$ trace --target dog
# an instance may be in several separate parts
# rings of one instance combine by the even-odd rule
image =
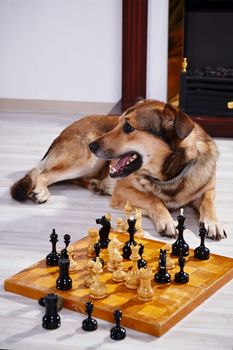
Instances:
[[[144,214],[150,217],[154,222],[157,232],[168,237],[175,237],[177,233],[174,221],[169,211],[190,205],[197,209],[200,215],[200,222],[205,224],[208,238],[219,240],[227,236],[217,218],[214,202],[216,175],[216,163],[218,156],[218,151],[214,142],[206,132],[187,115],[177,108],[169,104],[154,100],[141,100],[127,110],[120,116],[113,116],[93,115],[85,117],[68,126],[54,141],[39,164],[31,170],[11,187],[11,196],[18,201],[25,201],[28,197],[38,203],[42,203],[48,200],[49,196],[48,186],[54,183],[65,180],[71,180],[95,192],[111,195],[111,205],[115,208],[124,208],[127,199],[134,208],[141,208]]]

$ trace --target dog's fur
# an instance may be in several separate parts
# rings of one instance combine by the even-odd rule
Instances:
[[[78,183],[87,188],[111,195],[112,199],[111,203],[114,208],[124,208],[127,199],[135,207],[142,208],[144,213],[152,218],[159,233],[173,238],[176,234],[175,224],[168,209],[176,209],[188,204],[192,205],[200,212],[200,222],[204,222],[208,232],[208,237],[215,239],[222,239],[226,234],[217,219],[214,204],[216,163],[218,152],[215,144],[200,126],[195,123],[184,113],[168,104],[152,100],[147,100],[139,102],[119,117],[98,115],[85,117],[69,126],[56,138],[40,163],[11,187],[11,194],[14,199],[21,201],[31,198],[39,203],[45,202],[49,196],[48,185],[64,180],[78,179]],[[125,159],[134,154],[137,160],[126,166]],[[190,167],[182,172],[190,162]],[[109,163],[113,167],[109,173]]]

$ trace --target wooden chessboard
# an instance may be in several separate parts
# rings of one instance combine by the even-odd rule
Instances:
[[[108,321],[113,322],[113,312],[117,309],[121,309],[123,314],[122,325],[146,333],[157,336],[161,336],[233,277],[233,259],[212,254],[208,260],[204,261],[195,260],[192,249],[190,253],[186,260],[185,271],[189,273],[190,279],[187,284],[178,284],[174,282],[174,275],[179,269],[177,262],[177,258],[174,258],[177,267],[170,271],[172,279],[170,284],[163,285],[152,282],[155,293],[153,300],[149,302],[144,302],[137,300],[136,290],[131,290],[125,287],[124,282],[119,283],[111,281],[111,273],[105,269],[100,279],[106,283],[108,294],[106,298],[99,300],[94,300],[94,311],[93,316],[101,318]],[[5,290],[12,292],[28,297],[38,299],[48,293],[56,293],[64,298],[64,307],[83,313],[85,313],[85,303],[90,300],[88,288],[84,287],[84,278],[87,274],[87,263],[89,259],[86,254],[89,239],[86,237],[72,244],[75,249],[75,256],[79,266],[77,272],[70,274],[73,281],[73,289],[65,292],[57,290],[55,286],[58,275],[58,267],[46,267],[45,259],[18,273],[5,281]],[[145,247],[143,256],[147,261],[153,272],[157,270],[159,250],[164,247],[164,243],[147,239],[139,239],[137,243],[143,243]],[[128,235],[124,234],[116,234],[117,238],[123,242],[128,239]],[[128,261],[123,263],[125,267],[130,267],[132,263]],[[107,257],[103,252],[102,257],[107,262]],[[111,233],[112,238],[116,233]]]

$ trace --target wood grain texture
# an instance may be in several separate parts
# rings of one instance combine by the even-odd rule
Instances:
[[[62,326],[58,329],[50,332],[43,329],[41,325],[44,309],[38,306],[35,300],[4,291],[3,284],[4,280],[42,259],[50,250],[48,237],[54,226],[59,236],[69,233],[74,241],[81,239],[87,232],[89,227],[95,226],[95,219],[107,212],[111,211],[113,223],[118,216],[123,216],[122,212],[109,208],[109,197],[101,197],[77,186],[66,184],[57,184],[50,188],[51,196],[48,202],[42,205],[36,205],[29,201],[23,204],[17,203],[10,198],[9,186],[39,161],[53,140],[64,127],[80,117],[80,115],[27,113],[2,113],[0,115],[0,174],[0,274],[1,278],[0,301],[0,347],[7,349],[25,349],[30,347],[34,350],[48,348],[56,350],[91,349],[111,350],[123,345],[125,349],[141,349],[145,347],[150,350],[154,349],[165,350],[169,349],[186,350],[213,350],[217,349],[232,350],[233,342],[232,326],[233,322],[233,281],[229,282],[194,310],[165,334],[159,338],[152,336],[127,328],[127,338],[119,344],[110,339],[109,334],[112,323],[98,319],[99,329],[90,335],[81,330],[81,325],[84,315],[63,308],[60,313]],[[232,175],[233,153],[233,139],[216,139],[220,154],[217,169],[216,205],[219,218],[227,232],[228,238],[219,242],[208,240],[208,246],[213,254],[223,255],[233,258],[233,179]],[[187,231],[186,238],[191,248],[195,248],[199,243],[197,213],[188,206],[185,210]],[[143,218],[143,227],[148,232],[147,237],[159,241],[165,241],[171,243],[171,239],[164,239],[155,232],[153,224],[148,218]],[[63,248],[63,243],[60,239],[57,247]],[[172,212],[175,219],[178,212]]]
[[[107,289],[107,296],[100,300],[93,300],[95,306],[93,315],[102,319],[109,321],[113,321],[113,311],[119,308],[123,311],[122,325],[146,333],[156,336],[161,336],[226,283],[233,278],[233,259],[213,254],[205,261],[200,261],[194,258],[194,251],[190,249],[189,256],[186,257],[185,271],[189,274],[189,282],[185,284],[179,284],[174,281],[174,276],[179,270],[178,261],[177,257],[173,257],[176,267],[169,271],[171,275],[171,282],[168,284],[160,284],[153,281],[154,296],[152,301],[148,302],[143,302],[137,299],[136,290],[128,289],[124,282],[118,283],[112,281],[112,273],[106,270],[106,265],[109,260],[107,249],[101,251],[101,257],[105,263],[103,272],[100,276],[100,280],[104,283]],[[73,242],[75,260],[78,266],[76,272],[71,272],[70,276],[73,282],[72,290],[66,291],[60,291],[56,289],[56,283],[59,273],[59,267],[47,267],[45,259],[5,280],[5,290],[38,300],[41,297],[49,293],[55,293],[61,296],[64,300],[64,306],[74,311],[85,312],[85,303],[90,300],[89,288],[85,287],[84,278],[88,275],[87,268],[88,261],[91,260],[87,256],[87,249],[90,238],[86,237],[74,243]],[[157,270],[160,247],[164,249],[164,243],[153,240],[145,239],[136,239],[138,244],[143,243],[145,251],[143,257],[147,261],[147,265],[152,271],[154,275]],[[109,238],[117,237],[120,241],[124,243],[129,239],[129,235],[125,234],[116,234],[112,231]],[[131,261],[124,260],[123,265],[124,270],[129,270],[132,265]]]

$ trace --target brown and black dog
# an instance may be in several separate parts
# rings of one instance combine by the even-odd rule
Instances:
[[[178,109],[168,104],[152,100],[140,101],[121,115],[121,117],[96,115],[86,117],[68,126],[55,140],[39,164],[12,186],[11,191],[12,197],[20,202],[30,198],[39,203],[45,202],[49,196],[48,186],[59,181],[75,179],[83,186],[90,189],[111,195],[112,199],[111,203],[114,208],[124,208],[127,199],[135,207],[139,208],[154,221],[156,230],[163,235],[174,237],[176,233],[175,224],[168,210],[182,207],[189,204],[195,207],[200,213],[200,222],[204,222],[208,232],[208,237],[214,239],[220,239],[226,236],[225,232],[219,223],[216,215],[214,203],[216,163],[218,152],[215,144],[203,129]]]

